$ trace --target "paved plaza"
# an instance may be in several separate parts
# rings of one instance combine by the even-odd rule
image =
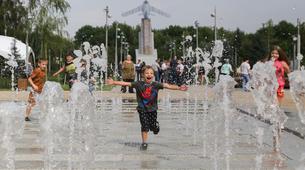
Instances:
[[[251,93],[235,89],[233,95],[235,107],[229,128],[230,135],[227,139],[221,132],[224,131],[222,123],[216,126],[214,120],[203,119],[203,87],[190,87],[188,92],[161,90],[159,97],[159,105],[158,118],[161,130],[157,136],[149,132],[148,151],[140,151],[141,140],[139,120],[136,105],[135,94],[121,94],[118,87],[109,92],[95,93],[96,99],[100,101],[97,110],[101,116],[101,128],[102,132],[96,135],[96,143],[95,158],[87,169],[227,169],[294,169],[302,167],[305,162],[301,160],[305,153],[304,127],[299,120],[295,107],[288,90],[281,106],[289,118],[285,126],[281,140],[281,154],[272,153],[272,133],[270,125],[251,116],[255,111],[255,105],[252,98]],[[21,138],[16,140],[15,161],[15,169],[44,169],[44,148],[41,142],[41,126],[38,118],[40,111],[36,108],[33,112],[31,122],[26,122]],[[27,98],[27,92],[21,92],[17,94],[10,92],[0,92],[1,101],[15,101],[20,105],[24,105]],[[67,155],[57,155],[58,169],[67,169]],[[257,129],[264,129],[262,145],[258,145]],[[209,91],[208,97],[211,101],[214,95]],[[67,97],[70,92],[65,92]],[[213,111],[208,111],[211,116]]]

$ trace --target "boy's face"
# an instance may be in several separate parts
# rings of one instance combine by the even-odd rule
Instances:
[[[66,60],[67,62],[71,62],[73,59],[74,58],[70,55],[68,55],[67,57],[66,55]]]
[[[46,61],[40,61],[42,62],[38,63],[38,65],[42,71],[46,70],[48,62]]]
[[[144,72],[144,79],[146,83],[151,83],[154,77],[154,71],[151,69],[146,69]]]

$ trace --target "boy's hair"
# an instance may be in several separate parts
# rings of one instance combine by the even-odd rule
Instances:
[[[87,61],[84,59],[81,59],[80,62],[81,63],[84,63],[85,66],[87,64]],[[82,65],[83,65],[84,64],[82,64]]]
[[[70,51],[65,57],[65,58],[69,56],[70,56],[74,59],[78,57],[72,52],[74,51]]]
[[[39,59],[38,61],[38,65],[39,64],[43,62],[48,62],[48,60],[44,59]]]
[[[151,69],[154,73],[154,68],[153,70],[152,66],[148,65],[147,65],[143,66],[143,67],[141,71],[143,75],[145,71],[149,69]]]

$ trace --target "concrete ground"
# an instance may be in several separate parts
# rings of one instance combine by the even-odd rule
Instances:
[[[289,118],[285,127],[299,133],[284,131],[281,140],[281,150],[279,154],[272,152],[272,132],[269,125],[244,113],[255,113],[255,105],[251,93],[236,89],[233,93],[234,112],[229,119],[228,131],[229,135],[225,137],[225,121],[223,117],[218,117],[217,103],[212,103],[213,93],[209,90],[210,105],[217,109],[210,110],[206,116],[203,111],[203,101],[204,87],[190,87],[188,92],[161,90],[159,96],[159,104],[158,119],[161,129],[158,135],[149,134],[148,150],[142,152],[139,148],[141,143],[140,128],[136,107],[135,94],[121,94],[118,87],[109,92],[98,92],[94,95],[101,101],[98,112],[103,118],[99,119],[101,132],[96,135],[94,140],[96,144],[94,160],[84,169],[242,169],[291,169],[304,168],[305,142],[301,135],[305,133],[303,124],[299,121],[296,109],[288,90],[281,105]],[[42,135],[41,125],[38,118],[40,113],[39,109],[35,109],[31,117],[33,121],[25,123],[23,133],[20,138],[16,139],[15,162],[15,169],[44,169],[45,147],[41,141]],[[0,101],[17,101],[18,105],[24,106],[27,99],[28,92],[13,93],[2,91],[0,95]],[[67,153],[56,155],[57,169],[67,169]],[[263,130],[263,136],[258,135],[258,130]],[[1,148],[0,153],[4,153],[5,149]],[[65,92],[67,99],[70,92]],[[5,169],[5,166],[0,164],[0,168]],[[262,137],[261,145],[259,145],[260,137]]]

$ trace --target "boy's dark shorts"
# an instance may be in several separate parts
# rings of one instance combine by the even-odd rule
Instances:
[[[159,124],[157,120],[157,111],[151,112],[146,112],[138,110],[141,126],[141,131],[143,132],[154,131],[154,133],[157,131],[159,131]]]

